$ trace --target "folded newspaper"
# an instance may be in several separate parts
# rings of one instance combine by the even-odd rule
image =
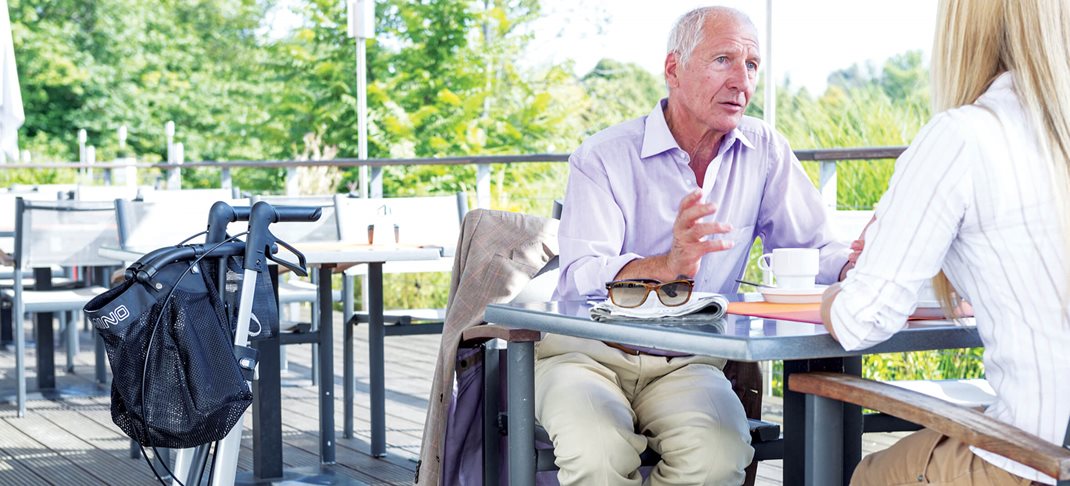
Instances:
[[[607,299],[592,306],[590,313],[592,319],[596,321],[615,320],[637,320],[686,321],[719,319],[725,315],[728,305],[727,299],[722,294],[703,292],[693,292],[689,301],[679,306],[664,306],[656,296],[650,295],[641,306],[633,308],[625,308],[617,306]]]

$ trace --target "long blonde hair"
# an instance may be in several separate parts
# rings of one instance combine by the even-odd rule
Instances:
[[[1015,89],[1033,126],[1039,130],[1038,139],[1051,164],[1058,203],[1056,208],[1064,224],[1064,234],[1070,233],[1070,213],[1066,207],[1070,194],[1070,0],[940,0],[931,69],[933,113],[973,103],[989,86],[996,77],[1006,71],[1013,72]],[[933,287],[946,313],[950,315],[955,301],[954,289],[942,271],[933,280]]]

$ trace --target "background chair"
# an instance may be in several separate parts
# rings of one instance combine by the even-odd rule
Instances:
[[[14,261],[14,283],[12,291],[4,291],[5,297],[11,300],[16,348],[16,369],[18,416],[24,416],[26,403],[24,315],[28,313],[38,313],[37,336],[37,369],[41,388],[54,388],[53,374],[51,312],[78,311],[93,297],[104,291],[105,287],[97,286],[69,289],[50,290],[51,267],[97,267],[114,266],[117,262],[98,256],[100,246],[118,244],[114,206],[110,203],[66,201],[52,202],[36,202],[17,198],[16,203],[16,219]],[[23,275],[27,269],[33,269],[36,283],[35,291],[25,289]],[[77,326],[68,325],[68,342],[76,339]]]
[[[335,196],[340,238],[345,242],[363,244],[369,243],[369,226],[385,221],[397,225],[398,245],[436,246],[442,249],[443,259],[419,262],[389,262],[384,265],[383,273],[449,272],[451,267],[461,223],[467,211],[467,197],[463,192],[452,196],[405,197],[395,198],[353,198],[341,194]],[[387,324],[386,335],[436,334],[441,332],[445,309],[407,309],[399,311],[387,310],[384,320]],[[353,325],[368,322],[367,313],[355,313],[350,320]],[[363,265],[348,269],[346,275],[361,275],[366,269]],[[363,290],[362,303],[367,306],[367,295]]]
[[[1070,486],[1070,434],[1061,447],[1007,424],[996,420],[969,406],[959,405],[908,389],[840,373],[813,372],[791,374],[786,385],[791,391],[812,395],[813,406],[808,408],[812,414],[805,419],[808,425],[814,424],[818,414],[833,414],[825,418],[835,419],[837,414],[843,414],[843,404],[848,403],[885,413],[931,429],[975,447],[998,454],[1035,469],[1057,479],[1059,486]],[[822,427],[810,427],[804,432],[815,444],[834,444],[843,438],[835,432]]]

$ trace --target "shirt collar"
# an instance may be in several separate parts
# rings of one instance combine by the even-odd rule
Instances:
[[[644,159],[674,149],[681,150],[670,130],[665,119],[664,110],[667,105],[667,98],[663,98],[656,105],[647,117],[644,130],[644,135],[640,157]],[[722,154],[737,142],[748,148],[753,149],[754,145],[738,127],[726,134],[718,154]]]

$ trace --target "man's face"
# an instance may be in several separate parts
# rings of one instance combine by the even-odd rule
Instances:
[[[666,77],[670,90],[670,102],[677,103],[685,112],[688,120],[681,121],[698,124],[700,129],[710,129],[724,134],[737,127],[751,98],[757,82],[757,73],[760,60],[757,34],[752,26],[729,15],[721,15],[707,20],[703,30],[703,38],[695,48],[686,65],[680,65],[672,52],[666,58]]]

